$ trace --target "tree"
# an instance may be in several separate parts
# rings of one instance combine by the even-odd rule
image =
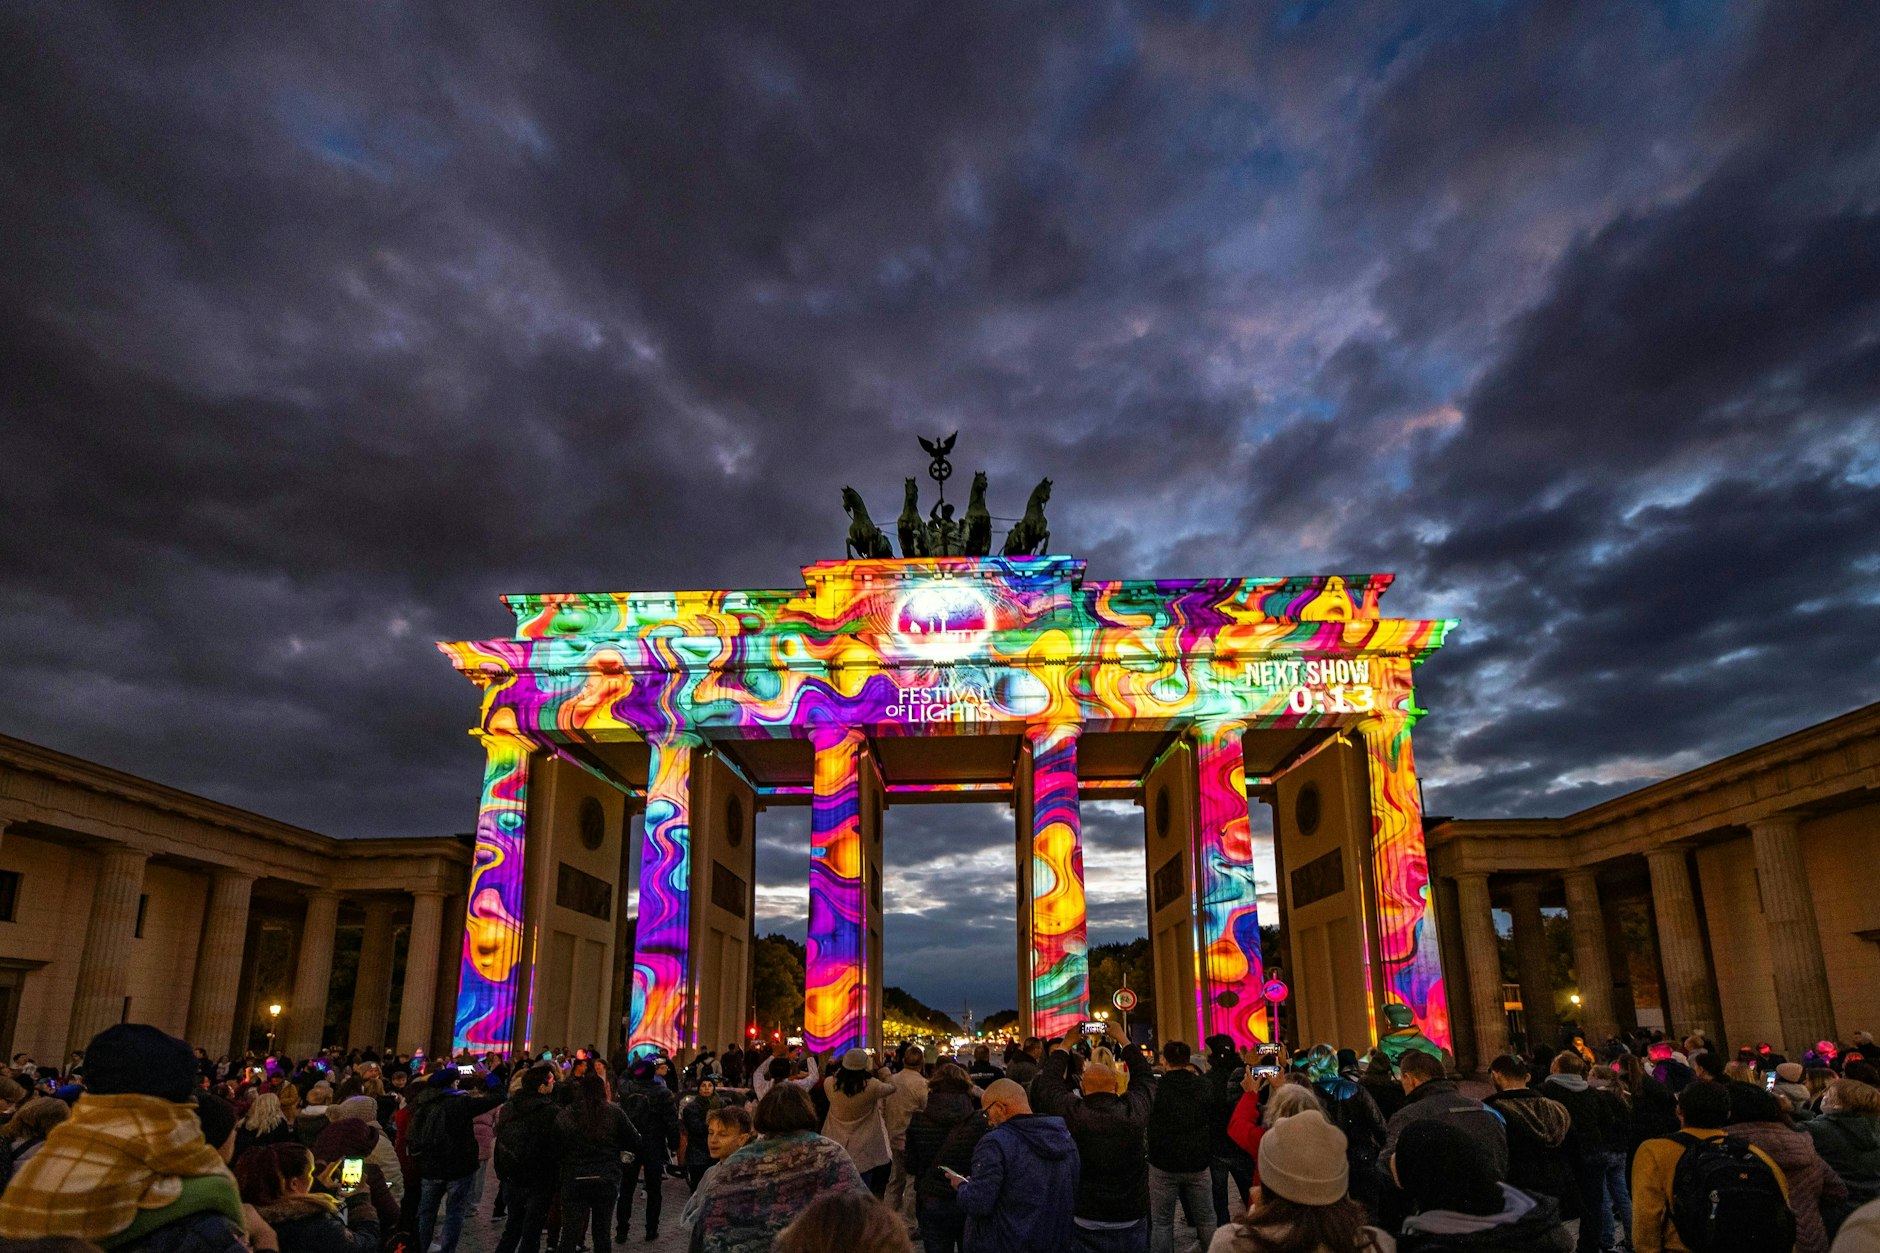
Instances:
[[[959,1024],[949,1016],[924,1004],[901,988],[889,986],[883,990],[883,1015],[887,1025],[908,1034],[959,1034]]]
[[[989,1035],[1010,1030],[1017,1026],[1018,1014],[1015,1009],[1007,1009],[996,1012],[984,1019],[980,1025],[981,1030]]]
[[[1137,997],[1137,1006],[1129,1012],[1132,1021],[1153,1022],[1153,987],[1150,944],[1147,938],[1139,937],[1131,941],[1093,946],[1088,950],[1090,967],[1089,993],[1092,1012],[1100,1009],[1112,1012],[1113,995],[1127,977],[1128,985]]]
[[[804,1002],[805,974],[802,948],[781,935],[771,934],[760,938],[754,947],[753,962],[753,992],[758,1022],[761,1028],[790,1035],[800,1023]]]

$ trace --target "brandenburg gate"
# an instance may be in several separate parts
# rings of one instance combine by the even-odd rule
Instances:
[[[1020,1029],[1046,1037],[1073,1030],[1089,1011],[1080,800],[1129,797],[1141,805],[1158,1038],[1197,1041],[1220,1031],[1247,1045],[1272,1034],[1250,834],[1249,794],[1273,805],[1285,966],[1304,1039],[1358,1043],[1382,1033],[1385,1006],[1403,1003],[1427,1036],[1447,1048],[1450,1032],[1412,749],[1413,669],[1442,643],[1451,621],[1385,618],[1378,608],[1389,574],[1089,582],[1081,560],[1059,555],[888,557],[871,540],[869,556],[805,566],[800,588],[510,596],[512,637],[439,646],[483,694],[477,734],[486,752],[454,1041],[458,1048],[497,1050],[617,1041],[621,1016],[634,1051],[712,1046],[744,1038],[749,1012],[756,811],[768,805],[810,806],[806,1043],[819,1050],[881,1043],[883,814],[889,803],[1008,800],[1015,814]],[[639,907],[629,951],[623,915],[628,860],[638,863]],[[634,810],[644,810],[639,840],[628,839]]]

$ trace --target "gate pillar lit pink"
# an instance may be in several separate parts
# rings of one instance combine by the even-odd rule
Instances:
[[[1028,1033],[1047,1039],[1070,1034],[1089,1016],[1087,922],[1077,767],[1080,727],[1073,723],[1028,725],[1025,732],[1026,748],[1018,770],[1030,772],[1023,805],[1015,805],[1016,816],[1026,825],[1021,835],[1019,922],[1021,972],[1027,986],[1021,990],[1022,1011],[1029,1017]]]

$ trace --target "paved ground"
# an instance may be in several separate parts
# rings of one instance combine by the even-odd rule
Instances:
[[[688,1232],[679,1225],[678,1218],[689,1195],[689,1188],[684,1180],[667,1178],[663,1192],[662,1232],[657,1240],[650,1242],[643,1241],[643,1196],[636,1198],[633,1240],[613,1247],[621,1253],[631,1250],[644,1250],[648,1253],[685,1253],[688,1248]],[[492,1253],[501,1231],[501,1223],[491,1220],[495,1189],[493,1177],[486,1186],[484,1199],[475,1214],[467,1220],[459,1244],[460,1253]],[[1177,1226],[1176,1253],[1202,1253],[1193,1231],[1181,1225],[1178,1214]],[[919,1243],[915,1236],[914,1244],[918,1253]]]

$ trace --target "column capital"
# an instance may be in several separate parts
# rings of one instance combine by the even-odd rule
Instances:
[[[253,883],[261,876],[239,868],[218,866],[211,869],[208,875],[214,883],[238,883],[242,882]]]
[[[1682,861],[1691,850],[1691,846],[1683,843],[1661,845],[1647,850],[1643,854],[1649,862],[1666,862],[1674,859]]]
[[[450,895],[449,890],[425,887],[407,889],[407,894],[415,898],[432,898],[442,900]]]
[[[1468,870],[1451,873],[1447,877],[1454,881],[1459,883],[1467,881],[1485,884],[1490,877],[1491,872],[1483,870]]]
[[[315,888],[303,890],[302,899],[309,903],[330,901],[337,902],[345,899],[346,894],[336,889],[330,888]]]
[[[1561,878],[1565,881],[1581,882],[1597,879],[1599,871],[1597,867],[1581,865],[1567,868],[1559,872]]]
[[[1036,741],[1051,737],[1080,737],[1085,725],[1081,720],[1066,719],[1062,720],[1033,722],[1025,724],[1024,737],[1029,741]]]
[[[100,851],[103,859],[121,866],[133,862],[140,863],[147,862],[153,854],[151,850],[128,844],[112,842],[105,845]]]
[[[1786,834],[1796,832],[1805,815],[1793,812],[1783,812],[1751,820],[1744,824],[1753,835],[1764,832]]]
[[[699,732],[685,729],[673,729],[656,732],[645,737],[648,743],[667,748],[703,748],[706,743],[705,737]]]

